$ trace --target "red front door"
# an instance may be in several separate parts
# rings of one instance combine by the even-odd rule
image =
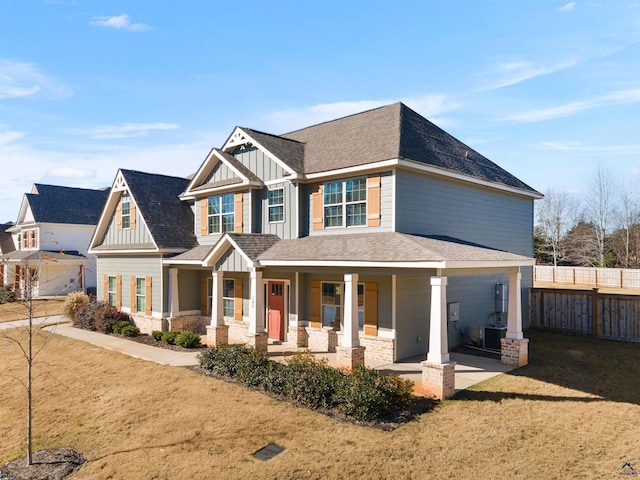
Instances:
[[[268,298],[268,338],[275,340],[284,341],[284,282],[277,282],[269,281],[267,286]]]

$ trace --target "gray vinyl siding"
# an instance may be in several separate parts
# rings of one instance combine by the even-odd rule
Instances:
[[[163,305],[167,300],[162,298],[163,290],[163,283],[166,282],[166,275],[163,271],[161,256],[148,256],[142,257],[122,256],[99,257],[97,264],[98,281],[97,290],[97,298],[100,300],[105,300],[104,284],[103,280],[104,275],[113,276],[122,275],[122,290],[121,294],[122,306],[128,310],[131,306],[131,277],[146,277],[148,276],[152,278],[152,312],[157,313],[163,312]]]
[[[183,270],[178,271],[179,299],[179,306],[181,311],[187,311],[200,310],[200,277],[201,271],[197,270]]]
[[[217,270],[221,270],[225,272],[249,272],[249,268],[246,261],[235,248],[229,248],[221,258],[216,262],[215,269]]]
[[[304,209],[304,216],[301,220],[302,230],[301,236],[310,235],[330,235],[350,233],[362,233],[387,232],[393,230],[393,216],[394,178],[391,172],[385,172],[381,174],[380,223],[380,227],[356,226],[358,227],[339,228],[333,227],[320,230],[313,230],[312,220],[313,222],[312,211],[313,207],[311,194],[312,196],[313,185],[304,185],[304,205],[301,205],[301,209]],[[350,178],[359,178],[363,176],[354,176],[336,180],[346,180]]]
[[[281,179],[285,173],[282,167],[279,165],[263,152],[253,146],[252,148],[237,151],[233,153],[233,156],[263,181],[267,181]]]
[[[488,188],[398,169],[396,184],[396,232],[432,235],[444,235],[527,256],[533,256],[533,199]]]
[[[261,233],[278,235],[282,239],[294,239],[298,237],[297,232],[298,215],[296,207],[297,203],[298,187],[290,182],[285,182],[272,185],[256,193],[259,197],[258,210],[253,213],[261,219],[260,231]],[[268,190],[272,190],[282,188],[284,196],[284,222],[269,222]]]
[[[114,213],[111,219],[110,223],[104,236],[101,245],[125,245],[146,244],[153,243],[153,239],[146,226],[138,209],[136,207],[136,213],[135,228],[131,229],[124,229],[118,230],[116,224],[116,214]]]
[[[430,301],[431,289],[429,276],[425,274],[420,276],[413,276],[397,275],[396,282],[396,359],[400,360],[417,355],[427,354],[430,323]]]

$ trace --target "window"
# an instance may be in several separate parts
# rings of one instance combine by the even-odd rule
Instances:
[[[366,226],[367,222],[367,205],[366,201],[367,189],[367,183],[366,178],[359,178],[343,181],[331,182],[325,183],[323,188],[324,194],[324,227],[330,227]]]
[[[365,318],[365,302],[364,304],[365,296],[365,284],[359,283],[357,287],[358,299],[358,322],[359,330],[362,331],[364,330]]]
[[[268,193],[268,216],[269,222],[284,222],[284,190],[281,188],[278,189],[270,190]]]
[[[18,247],[17,248],[18,250],[22,250],[23,249],[22,242],[22,234],[20,233],[18,233],[17,238],[17,243]]]
[[[108,297],[107,295],[109,305],[115,307],[117,300],[117,284],[115,276],[109,276],[108,279]]]
[[[136,278],[136,312],[146,312],[146,278]]]
[[[219,233],[230,231],[233,232],[235,227],[234,218],[234,193],[210,197],[208,199],[207,217],[208,219],[208,234]]]
[[[223,279],[223,315],[227,317],[234,317],[235,313],[235,281],[232,279]]]
[[[121,206],[121,224],[123,229],[129,229],[131,226],[131,203],[129,198],[123,198]]]
[[[343,294],[344,283],[334,283],[322,282],[322,289],[321,305],[322,313],[322,326],[326,326],[331,327],[336,330],[340,330],[341,326],[343,302]],[[364,330],[365,318],[365,283],[358,283],[357,287],[358,311],[358,324],[360,332]]]

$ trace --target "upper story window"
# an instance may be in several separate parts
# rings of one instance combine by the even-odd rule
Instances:
[[[208,198],[207,216],[208,234],[228,232],[233,232],[235,227],[234,204],[234,193],[221,195]]]
[[[284,222],[284,188],[277,188],[279,189],[268,190],[268,222]]]
[[[127,229],[131,228],[131,203],[129,198],[123,198],[121,205],[121,224],[123,229]]]
[[[34,249],[38,248],[37,229],[29,229],[27,230],[23,230],[18,236],[19,248],[24,250],[27,249]]]
[[[22,249],[22,234],[20,231],[17,236],[17,249],[20,250]]]
[[[323,189],[324,195],[324,227],[330,227],[367,226],[367,181],[365,177],[343,181],[326,182]]]

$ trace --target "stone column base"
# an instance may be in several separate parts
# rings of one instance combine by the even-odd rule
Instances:
[[[422,389],[425,394],[441,400],[452,397],[455,393],[455,368],[456,362],[436,363],[426,361],[421,362],[422,370]]]
[[[265,332],[260,332],[262,333],[250,334],[249,333],[245,335],[245,343],[249,346],[253,347],[257,351],[263,353],[267,353],[268,349],[268,334]]]
[[[209,325],[206,327],[207,333],[207,344],[214,346],[223,345],[227,345],[229,336],[229,328],[227,325],[219,326],[213,326]]]
[[[364,357],[365,347],[348,347],[336,346],[336,364],[337,368],[348,371],[352,370],[359,365],[364,367]]]
[[[528,364],[528,338],[516,340],[505,338],[501,338],[502,355],[501,359],[501,363],[508,365],[514,365],[518,367],[524,366]]]
[[[289,326],[288,330],[287,343],[299,348],[308,346],[308,336],[306,328],[307,327]]]

